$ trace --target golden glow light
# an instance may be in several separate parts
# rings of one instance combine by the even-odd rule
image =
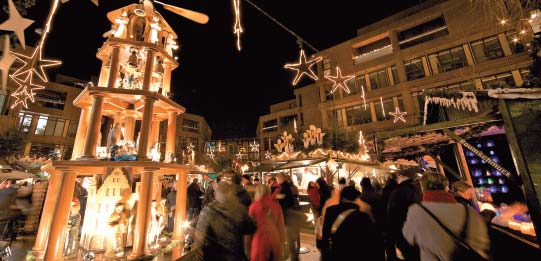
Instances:
[[[318,78],[314,71],[312,70],[312,66],[321,61],[323,57],[316,57],[307,61],[304,50],[301,49],[300,51],[298,63],[293,64],[288,64],[284,65],[284,68],[296,71],[296,74],[294,79],[292,83],[294,85],[296,85],[302,77],[304,75],[306,75],[314,80],[318,80]]]
[[[500,22],[501,25],[504,25],[508,22],[504,19],[501,19]]]
[[[395,107],[395,111],[393,112],[389,112],[389,115],[395,116],[394,117],[393,123],[397,123],[399,120],[403,122],[406,122],[406,119],[403,117],[408,113],[406,112],[401,112],[399,108],[400,107]]]
[[[29,27],[34,21],[29,19],[23,18],[18,11],[12,0],[8,0],[9,18],[4,23],[0,24],[0,30],[13,31],[21,43],[24,50],[26,46],[25,43],[25,37],[24,33],[25,29]]]
[[[34,84],[33,81],[32,73],[29,73],[24,80],[11,76],[10,76],[19,86],[15,92],[10,95],[16,99],[11,107],[11,109],[15,108],[18,104],[22,104],[24,108],[28,108],[27,100],[30,99],[34,103],[34,94],[35,96],[34,90],[44,89],[45,87],[40,85]]]
[[[336,72],[337,72],[336,76],[327,75],[324,77],[333,82],[333,85],[330,94],[332,94],[340,87],[349,94],[351,92],[350,91],[345,82],[346,82],[356,77],[353,75],[343,76],[340,67],[336,66]]]
[[[235,20],[233,28],[234,30],[234,35],[235,33],[237,39],[236,42],[237,50],[240,51],[241,49],[240,35],[243,31],[240,18],[240,0],[233,0],[234,9],[235,13]]]

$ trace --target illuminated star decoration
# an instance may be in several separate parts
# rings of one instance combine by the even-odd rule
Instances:
[[[8,78],[9,68],[12,66],[13,62],[17,59],[12,55],[10,53],[10,43],[9,36],[5,34],[5,38],[3,52],[3,56],[0,60],[0,69],[2,72],[2,91],[5,91],[6,89]]]
[[[337,65],[336,70],[337,72],[336,76],[326,75],[325,77],[334,83],[330,92],[330,94],[332,94],[340,87],[349,94],[351,92],[350,91],[345,82],[346,82],[356,77],[353,75],[343,76],[340,68]]]
[[[408,113],[406,112],[401,112],[399,108],[400,107],[395,107],[395,111],[393,112],[389,112],[389,115],[395,116],[394,117],[393,123],[397,123],[399,119],[400,120],[404,122],[406,122],[406,119],[403,117]]]
[[[255,139],[253,143],[250,143],[251,151],[252,152],[259,152],[259,143],[258,145],[255,141]]]
[[[240,18],[240,0],[233,0],[234,9],[235,13],[235,20],[233,30],[234,28],[234,34],[236,35],[237,39],[236,43],[237,47],[237,50],[240,51],[241,49],[240,35],[243,31]]]
[[[191,142],[187,147],[189,153],[190,153],[194,150],[195,146],[195,144],[194,146]]]
[[[30,99],[34,103],[34,94],[35,96],[34,90],[44,89],[46,87],[32,83],[32,73],[29,73],[24,80],[23,80],[10,76],[19,86],[15,92],[10,95],[16,99],[11,107],[11,109],[15,108],[18,104],[22,104],[26,108],[28,108],[27,100]]]
[[[265,154],[265,159],[271,159],[271,153],[268,151],[266,151]]]
[[[241,151],[239,151],[236,155],[237,159],[241,160],[243,157],[243,155]]]
[[[13,108],[20,103],[27,109],[27,98],[34,102],[34,90],[44,89],[44,87],[32,83],[36,74],[40,80],[44,82],[48,82],[47,76],[43,68],[60,64],[60,61],[42,59],[42,50],[47,36],[50,31],[52,20],[58,9],[59,3],[60,0],[54,0],[48,15],[45,25],[45,27],[37,46],[30,57],[21,53],[11,52],[15,57],[15,58],[19,60],[24,64],[10,77],[13,79],[21,86],[11,95],[17,99],[11,107]],[[12,14],[10,11],[10,20]],[[36,88],[31,87],[36,85]]]
[[[322,60],[322,57],[318,57],[311,59],[307,61],[304,51],[301,48],[300,52],[299,59],[298,63],[294,64],[288,64],[284,65],[284,68],[290,69],[296,71],[296,75],[292,83],[294,85],[296,85],[302,77],[304,75],[306,75],[314,80],[318,80],[317,76],[314,72],[311,67]]]
[[[210,159],[214,160],[215,159],[215,155],[213,150],[212,150],[208,153],[207,154],[207,155]]]
[[[25,39],[24,30],[31,25],[34,21],[29,19],[23,18],[18,11],[14,4],[12,0],[8,0],[9,10],[9,19],[4,22],[5,23],[0,24],[0,30],[13,31],[21,43],[24,50],[26,46],[25,43]]]

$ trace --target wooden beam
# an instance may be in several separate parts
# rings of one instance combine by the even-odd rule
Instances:
[[[433,154],[427,149],[423,146],[419,146],[420,149],[435,160],[436,163],[440,165],[453,176],[459,180],[464,180],[458,173],[446,164],[440,160],[437,156]]]
[[[426,132],[440,130],[444,129],[461,127],[466,126],[485,123],[497,122],[502,120],[494,116],[483,116],[481,117],[477,117],[469,118],[453,121],[442,122],[423,126],[418,126],[393,130],[389,131],[380,132],[376,132],[375,135],[378,139],[385,139],[400,136],[414,134],[421,132]]]

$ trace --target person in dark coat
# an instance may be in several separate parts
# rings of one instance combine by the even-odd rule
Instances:
[[[249,207],[252,202],[252,199],[250,195],[246,189],[241,185],[242,180],[242,176],[239,174],[233,174],[231,177],[231,181],[232,183],[235,187],[237,191],[236,195],[242,205]]]
[[[383,244],[381,237],[370,217],[365,213],[359,211],[359,205],[355,203],[359,198],[361,194],[354,186],[346,186],[340,193],[340,204],[328,207],[326,211],[323,228],[323,240],[331,243],[327,244],[328,250],[328,255],[322,256],[322,260],[352,260],[353,257],[358,257],[357,259],[376,261],[385,259]],[[331,229],[339,215],[345,211],[351,209],[355,210],[345,217],[335,233],[331,235]]]
[[[193,246],[194,256],[194,260],[213,260],[236,261],[242,261],[247,260],[244,247],[243,237],[254,233],[256,229],[256,225],[253,219],[249,217],[247,208],[240,203],[236,196],[237,188],[233,185],[223,181],[218,183],[216,191],[216,199],[202,210],[201,214],[198,221],[195,233],[195,241]]]
[[[420,259],[419,254],[419,248],[409,245],[402,234],[402,228],[407,217],[408,209],[412,204],[421,202],[422,198],[422,194],[419,183],[415,179],[418,177],[417,172],[417,168],[407,168],[399,171],[397,178],[398,187],[391,193],[388,204],[387,221],[387,226],[389,230],[389,235],[396,244],[404,257],[407,261]]]
[[[316,182],[318,189],[319,194],[320,202],[319,206],[317,210],[318,211],[318,215],[321,215],[321,211],[326,202],[331,196],[331,189],[329,185],[325,182],[323,178],[318,178],[316,181]]]
[[[389,179],[386,182],[384,187],[382,191],[382,204],[384,213],[383,214],[383,218],[381,222],[382,233],[384,240],[385,249],[388,261],[392,261],[397,260],[396,254],[395,243],[392,237],[389,236],[389,229],[387,225],[388,218],[388,211],[387,207],[391,193],[396,189],[398,185],[396,181],[396,175],[391,175]]]
[[[379,231],[383,230],[382,224],[383,224],[382,220],[386,218],[384,214],[385,214],[384,205],[383,207],[381,196],[380,194],[376,192],[372,186],[370,178],[365,177],[361,179],[360,185],[362,190],[361,196],[361,200],[369,204],[372,210],[372,214],[374,218]]]
[[[287,240],[289,251],[289,256],[291,261],[299,260],[300,237],[301,215],[304,215],[299,211],[298,202],[295,197],[293,186],[289,181],[289,177],[284,173],[282,172],[277,174],[277,180],[280,185],[279,188],[274,191],[273,198],[277,199],[283,211],[286,228]]]
[[[196,219],[198,216],[201,209],[202,203],[201,197],[203,194],[203,192],[201,188],[198,183],[198,179],[194,178],[191,184],[187,187],[189,209],[188,214],[189,221],[190,220],[195,221],[196,224]]]

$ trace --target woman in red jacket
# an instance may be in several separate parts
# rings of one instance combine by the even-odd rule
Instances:
[[[257,229],[252,238],[250,254],[250,261],[258,260],[265,261],[271,260],[275,261],[282,260],[282,245],[286,240],[284,219],[281,207],[272,197],[269,188],[262,184],[258,184],[255,189],[255,201],[250,205],[249,212],[249,216],[255,220],[257,225]]]

